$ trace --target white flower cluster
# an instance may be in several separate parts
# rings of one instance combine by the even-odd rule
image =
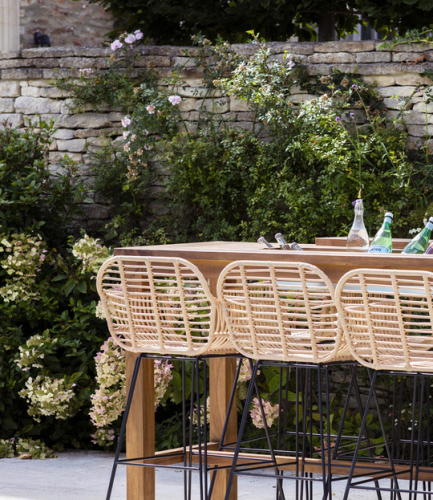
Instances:
[[[154,363],[154,379],[155,399],[154,401],[155,409],[158,407],[164,395],[167,390],[169,384],[173,377],[171,370],[174,367],[167,361],[163,364],[161,360],[156,360]]]
[[[53,348],[58,339],[51,339],[48,330],[46,330],[43,335],[35,335],[29,338],[24,346],[19,346],[20,356],[16,361],[18,366],[23,371],[27,371],[31,368],[42,368],[41,361],[45,355],[53,352]]]
[[[0,459],[3,458],[10,458],[14,457],[14,438],[10,438],[12,439],[3,440],[5,439],[0,439]]]
[[[96,274],[102,264],[109,256],[109,251],[106,247],[99,244],[99,240],[90,237],[86,234],[83,238],[79,240],[73,245],[72,250],[73,255],[78,259],[82,261],[83,267],[82,272],[92,272]]]
[[[276,419],[278,418],[279,408],[278,404],[273,405],[269,402],[262,399],[262,403],[264,411],[267,427],[271,427]],[[258,428],[264,428],[264,424],[258,398],[254,398],[253,403],[253,407],[250,411],[250,415],[252,419],[253,425]]]
[[[67,383],[65,379],[52,379],[48,376],[40,375],[33,380],[30,376],[26,382],[26,388],[19,392],[19,395],[25,399],[31,404],[27,414],[33,417],[36,421],[41,422],[41,416],[54,416],[55,418],[64,420],[73,416],[76,414],[80,406],[73,390],[75,384]]]
[[[105,313],[101,301],[99,301],[96,307],[95,312],[95,316],[101,319],[106,319]]]
[[[124,410],[126,402],[126,391],[125,387],[126,379],[125,361],[124,354],[120,347],[116,345],[111,337],[103,344],[100,351],[95,358],[97,375],[96,380],[98,388],[91,397],[92,401],[92,407],[90,413],[90,417],[95,427],[100,428],[106,427],[118,418]]]
[[[47,251],[44,243],[40,235],[34,236],[23,234],[13,234],[9,236],[0,236],[0,254],[3,258],[0,262],[1,267],[6,270],[7,276],[6,281],[6,285],[0,288],[0,294],[5,302],[22,301],[26,301],[39,295],[33,289],[36,277],[44,260],[45,260]]]
[[[106,448],[112,445],[115,438],[115,433],[113,429],[98,428],[93,435],[92,433],[91,435],[92,441],[93,443],[102,447]]]

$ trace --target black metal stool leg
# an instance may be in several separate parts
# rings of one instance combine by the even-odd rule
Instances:
[[[128,417],[134,392],[142,358],[144,356],[140,355],[136,358],[135,364],[128,396],[120,430],[119,439],[116,451],[111,475],[108,489],[106,497],[106,500],[110,500],[119,458],[126,430],[126,426]]]
[[[252,375],[248,391],[244,409],[238,434],[238,439],[236,445],[229,477],[225,498],[225,500],[229,500],[232,484],[236,469],[237,462],[240,450],[243,435],[245,428],[248,415],[248,411],[251,401],[254,389],[254,384],[257,374],[259,363],[258,361],[254,366],[252,371]]]

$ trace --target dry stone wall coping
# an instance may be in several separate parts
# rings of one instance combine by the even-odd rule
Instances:
[[[118,141],[121,136],[121,120],[123,116],[119,111],[104,109],[94,112],[90,106],[79,114],[73,114],[70,107],[70,95],[52,85],[52,79],[61,76],[79,77],[81,68],[103,69],[108,67],[107,59],[112,53],[110,48],[65,46],[46,48],[32,48],[0,54],[0,128],[5,119],[15,127],[22,127],[26,118],[35,123],[39,118],[55,121],[54,141],[50,148],[49,159],[54,169],[66,153],[75,161],[86,164],[82,171],[91,176],[91,153],[96,151],[105,144],[104,134],[110,134]],[[309,75],[328,74],[334,69],[344,72],[356,73],[370,84],[377,84],[377,88],[389,110],[387,114],[392,117],[397,115],[398,97],[407,97],[420,85],[432,85],[431,81],[422,73],[433,68],[433,47],[425,44],[399,45],[390,50],[379,50],[380,42],[371,41],[351,42],[340,41],[323,43],[271,42],[267,44],[273,59],[280,60],[288,56],[304,65]],[[190,129],[194,129],[199,109],[211,110],[213,102],[209,97],[202,79],[202,73],[187,56],[186,52],[192,56],[197,55],[197,49],[191,47],[157,46],[144,45],[134,49],[135,54],[140,56],[136,67],[145,67],[151,63],[158,73],[161,87],[171,75],[175,66],[184,65],[180,74],[186,86],[178,92],[182,99],[180,110]],[[215,110],[232,125],[247,130],[253,130],[254,117],[246,101],[222,97],[217,91],[216,96],[222,104]],[[425,136],[426,110],[429,134],[433,129],[433,106],[425,107],[422,94],[416,93],[409,104],[409,113],[406,117],[408,131],[415,141]],[[258,48],[256,44],[233,44],[231,49],[246,56],[254,55]],[[295,87],[292,91],[292,102],[297,103],[317,97]]]

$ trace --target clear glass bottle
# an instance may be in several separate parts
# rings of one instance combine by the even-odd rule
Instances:
[[[411,242],[403,249],[402,253],[407,254],[421,254],[425,252],[428,246],[431,233],[433,229],[433,217],[430,218],[427,224],[421,232],[413,238]]]
[[[262,236],[256,241],[261,244],[266,248],[273,249],[275,249],[276,248],[272,245]]]
[[[290,246],[283,237],[281,233],[277,233],[275,236],[275,238],[283,250],[291,250],[291,248]]]
[[[393,217],[393,213],[387,212],[385,215],[384,221],[381,227],[373,239],[373,240],[368,251],[370,253],[392,253],[392,246],[391,225]]]
[[[363,203],[362,199],[357,199],[355,205],[355,214],[353,224],[350,230],[347,240],[346,249],[349,251],[356,251],[367,252],[369,248],[369,239],[367,231],[364,223],[363,216],[364,210]]]
[[[295,251],[304,251],[300,246],[300,245],[295,242],[292,242],[290,245],[291,249]]]

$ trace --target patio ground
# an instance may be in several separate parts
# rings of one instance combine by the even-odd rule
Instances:
[[[0,500],[104,500],[108,483],[113,458],[113,454],[106,454],[102,452],[71,451],[58,453],[58,459],[36,460],[0,459]],[[253,499],[262,500],[275,500],[275,481],[264,478],[255,478],[239,477],[239,500]],[[182,500],[182,473],[178,471],[158,469],[156,473],[157,500]],[[126,481],[125,467],[119,467],[113,491],[112,500],[126,500]],[[375,500],[375,493],[359,490],[352,490],[349,500]],[[339,481],[333,484],[333,499],[342,500],[344,491],[345,481]],[[288,499],[294,499],[294,483],[285,480],[285,492]],[[315,490],[314,500],[321,500],[320,489],[318,486]],[[198,499],[198,495],[193,495],[193,500]]]

